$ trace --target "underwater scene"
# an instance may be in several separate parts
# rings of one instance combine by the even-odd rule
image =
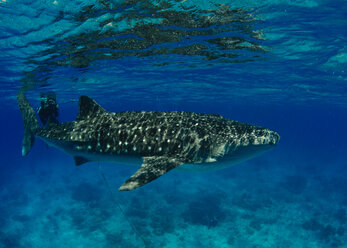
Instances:
[[[345,1],[321,0],[234,0],[46,0],[38,1],[16,0],[0,0],[0,133],[0,248],[96,247],[147,248],[347,248],[347,25],[347,5]]]

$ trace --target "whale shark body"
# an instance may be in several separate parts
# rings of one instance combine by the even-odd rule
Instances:
[[[17,98],[19,107],[23,118],[25,131],[23,140],[22,155],[27,155],[34,143],[36,137],[74,157],[75,164],[79,165],[91,161],[112,161],[127,164],[137,164],[142,166],[135,173],[123,183],[119,190],[132,190],[152,181],[169,171],[178,167],[182,169],[203,171],[223,168],[250,158],[274,147],[278,142],[280,137],[278,133],[272,130],[227,119],[219,115],[211,114],[203,114],[187,112],[137,111],[130,111],[115,113],[108,112],[92,99],[86,96],[81,96],[79,100],[79,112],[75,121],[58,124],[51,124],[44,126],[39,126],[35,112],[23,93],[18,93]]]

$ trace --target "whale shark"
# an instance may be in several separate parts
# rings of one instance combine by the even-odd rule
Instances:
[[[78,113],[75,121],[60,123],[52,123],[45,126],[40,126],[37,119],[36,114],[22,91],[17,96],[18,105],[24,122],[24,136],[22,144],[22,155],[26,156],[32,148],[36,137],[42,140],[50,146],[55,147],[72,156],[77,166],[90,161],[111,161],[119,163],[140,165],[139,169],[120,186],[119,190],[124,191],[136,189],[156,179],[162,175],[176,168],[185,170],[198,171],[214,170],[224,168],[251,158],[264,152],[274,147],[278,144],[280,137],[278,133],[269,129],[228,119],[216,114],[207,114],[178,111],[128,111],[113,113],[107,111],[92,99],[86,96],[80,96]]]

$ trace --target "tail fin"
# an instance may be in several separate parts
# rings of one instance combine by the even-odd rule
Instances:
[[[34,110],[26,98],[23,92],[20,92],[17,96],[17,100],[20,111],[21,112],[24,124],[24,136],[22,144],[22,156],[26,156],[30,151],[33,145],[35,140],[35,136],[34,134],[36,129],[39,127],[37,119]]]

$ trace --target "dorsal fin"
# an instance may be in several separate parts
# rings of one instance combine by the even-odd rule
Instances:
[[[77,121],[89,118],[93,118],[96,117],[101,114],[106,113],[108,112],[97,103],[97,102],[90,98],[86,96],[81,96],[79,100],[79,111],[76,119]]]

